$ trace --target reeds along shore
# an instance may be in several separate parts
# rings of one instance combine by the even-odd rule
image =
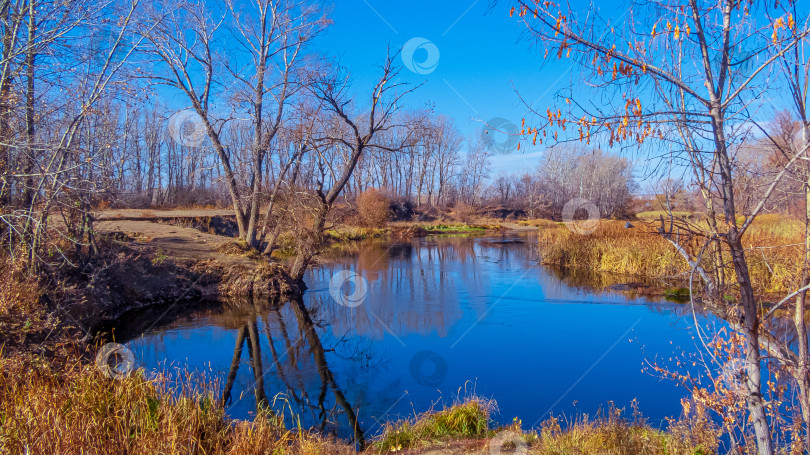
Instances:
[[[285,414],[283,398],[272,399],[276,412],[263,410],[251,421],[235,421],[228,419],[217,397],[217,383],[184,372],[181,377],[159,374],[147,380],[139,369],[126,377],[114,379],[105,376],[93,366],[76,360],[58,366],[49,363],[25,364],[3,360],[0,388],[0,453],[60,454],[89,453],[120,454],[149,453],[182,454],[354,454],[358,448],[353,444],[285,425],[282,415],[295,422],[295,415]],[[666,431],[652,428],[636,417],[631,421],[624,419],[622,410],[609,407],[606,413],[593,417],[583,416],[567,422],[551,418],[532,431],[523,431],[519,419],[507,426],[499,426],[492,421],[496,408],[495,401],[468,396],[442,410],[426,412],[409,419],[389,423],[361,452],[370,454],[427,453],[438,448],[451,449],[451,453],[494,453],[489,446],[502,440],[503,432],[509,432],[512,450],[519,444],[532,454],[589,453],[636,454],[673,454],[716,453],[719,432],[703,413],[692,412],[670,422]],[[503,454],[511,448],[503,446]]]
[[[545,263],[594,271],[653,278],[688,280],[691,269],[687,263],[669,243],[657,233],[657,213],[647,212],[640,215],[633,228],[626,228],[626,221],[601,220],[592,233],[580,234],[560,223],[543,220],[525,222],[539,227],[538,238]],[[744,240],[752,281],[758,294],[767,297],[789,292],[794,289],[800,277],[804,236],[804,227],[800,221],[775,214],[767,214],[757,218],[745,235]],[[734,270],[728,265],[724,271],[728,283],[734,280]]]

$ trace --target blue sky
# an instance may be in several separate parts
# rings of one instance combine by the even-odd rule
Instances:
[[[401,75],[404,81],[425,84],[407,100],[408,106],[414,108],[433,103],[437,112],[453,118],[458,128],[467,136],[478,134],[484,122],[497,117],[508,119],[518,125],[527,112],[515,90],[525,98],[536,102],[543,110],[552,103],[553,93],[570,83],[567,64],[543,64],[543,60],[528,40],[521,39],[523,28],[514,18],[510,18],[508,2],[501,2],[492,9],[488,0],[394,2],[389,0],[338,0],[333,4],[331,17],[335,22],[318,41],[317,46],[322,52],[337,56],[352,74],[354,89],[366,91],[377,75],[374,67],[383,59],[388,45],[397,50],[413,38],[423,38],[435,44],[439,57],[436,68],[428,74],[417,74],[405,69]],[[525,150],[507,155],[500,154],[493,158],[493,174],[531,171],[539,164],[540,149]],[[417,63],[426,60],[427,51],[422,49],[413,56]]]
[[[314,51],[336,58],[351,74],[355,94],[365,98],[379,75],[378,65],[383,61],[388,46],[395,52],[417,39],[428,43],[414,53],[410,63],[418,63],[437,53],[436,65],[421,74],[404,68],[400,76],[401,81],[423,85],[405,101],[408,108],[417,109],[430,104],[437,113],[451,117],[464,136],[473,137],[479,134],[484,125],[497,118],[505,119],[518,126],[525,116],[531,126],[532,120],[521,98],[530,103],[540,112],[560,104],[554,102],[554,94],[571,86],[584,87],[571,71],[571,60],[543,59],[542,52],[528,39],[524,39],[524,26],[509,14],[510,2],[502,0],[491,6],[492,0],[415,0],[408,2],[396,2],[389,0],[333,0],[329,16],[334,22],[314,43]],[[543,145],[534,148],[524,141],[521,151],[494,155],[492,175],[530,172],[536,169],[543,153]],[[603,19],[619,21],[627,18],[628,0],[607,0],[599,3],[599,13]],[[638,178],[644,178],[648,172],[638,168],[656,165],[642,160],[635,154],[627,158],[636,159]],[[778,110],[779,100],[773,100],[769,109],[756,113],[766,119]],[[589,1],[573,0],[572,9],[588,12]],[[590,93],[584,88],[573,97],[585,102]],[[607,144],[593,142],[592,146],[607,148]]]
[[[556,92],[572,85],[571,61],[551,59],[547,63],[531,41],[523,38],[524,28],[516,18],[509,17],[510,2],[502,0],[491,7],[492,0],[416,0],[408,2],[398,2],[387,0],[334,0],[331,17],[334,23],[316,43],[318,50],[337,57],[353,76],[354,88],[364,95],[377,76],[375,65],[381,62],[388,46],[399,51],[412,38],[422,38],[433,43],[440,54],[434,71],[422,75],[403,69],[402,77],[405,81],[425,84],[407,100],[408,107],[417,108],[432,102],[437,113],[451,117],[466,136],[478,135],[483,124],[495,118],[504,118],[518,125],[523,117],[530,117],[518,94],[542,112],[549,106],[555,105],[553,98]],[[542,154],[542,146],[535,148],[523,142],[522,151],[493,157],[493,174],[530,172],[536,168]],[[600,15],[605,19],[623,20],[629,4],[623,0],[607,0],[598,3]],[[576,10],[586,11],[590,4],[584,0],[573,0],[571,6]],[[414,59],[418,62],[425,60],[427,51],[417,51]],[[759,112],[766,117],[774,112]]]

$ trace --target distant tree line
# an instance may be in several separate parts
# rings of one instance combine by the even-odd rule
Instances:
[[[189,0],[171,0],[93,3],[82,0],[57,3],[30,0],[0,4],[0,23],[4,35],[0,85],[0,228],[4,251],[23,255],[31,265],[63,257],[48,250],[54,238],[69,240],[83,256],[94,252],[94,213],[98,208],[209,205],[233,207],[240,237],[254,248],[270,253],[280,233],[293,230],[300,247],[290,273],[298,279],[322,245],[324,226],[335,203],[351,202],[371,187],[413,207],[484,207],[500,203],[535,216],[554,216],[569,197],[592,199],[604,217],[621,213],[633,186],[628,162],[595,149],[551,148],[538,170],[520,178],[492,178],[492,150],[481,136],[464,137],[450,119],[428,109],[409,109],[405,100],[418,87],[395,81],[401,70],[396,51],[382,52],[376,82],[365,88],[350,87],[351,74],[330,57],[315,52],[310,45],[332,23],[322,3],[263,0],[249,4],[226,0],[215,3]]]
[[[488,191],[490,199],[504,206],[525,211],[527,217],[542,217],[559,219],[566,203],[574,199],[584,199],[594,204],[602,217],[615,217],[625,215],[630,205],[632,195],[636,188],[636,184],[633,178],[631,163],[625,158],[607,153],[602,150],[570,145],[559,145],[546,150],[536,171],[522,175],[500,176],[496,178]]]
[[[360,158],[342,194],[351,200],[370,188],[383,190],[391,198],[409,202],[416,207],[451,207],[461,203],[476,207],[499,205],[526,212],[529,217],[558,217],[565,203],[574,198],[584,198],[596,204],[604,217],[613,217],[625,212],[635,187],[629,160],[599,150],[575,146],[559,146],[547,149],[535,170],[522,174],[492,176],[491,153],[479,137],[465,138],[449,118],[425,111],[402,113],[402,121],[413,129],[394,128],[380,137],[396,147],[370,150]],[[227,206],[231,204],[223,170],[214,148],[197,131],[201,126],[196,115],[188,115],[177,124],[177,113],[164,106],[136,106],[112,99],[104,108],[106,115],[93,116],[89,121],[106,149],[93,176],[93,205],[140,208],[200,205]],[[252,177],[249,152],[250,129],[244,120],[232,119],[221,126],[219,136],[232,164],[238,186],[247,190]],[[311,188],[319,182],[318,161],[302,157],[295,181],[296,187]],[[261,170],[265,182],[274,185],[288,159],[287,155],[263,160]],[[292,150],[296,124],[291,122],[280,128],[270,145],[279,150]],[[262,204],[268,201],[270,194],[261,193]]]

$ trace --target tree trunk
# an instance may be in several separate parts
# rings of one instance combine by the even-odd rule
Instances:
[[[244,239],[249,246],[256,248],[258,247],[258,240],[256,235],[260,209],[260,197],[262,185],[263,132],[263,121],[262,117],[263,113],[264,79],[266,59],[264,45],[262,45],[261,57],[258,69],[256,90],[255,88],[254,113],[255,116],[254,123],[253,162],[250,208],[248,215],[248,224]]]
[[[303,278],[310,263],[321,247],[324,227],[327,215],[331,205],[325,202],[317,210],[313,224],[312,238],[305,239],[302,243],[299,239],[298,251],[289,273],[292,279],[299,283],[303,283]]]
[[[805,429],[804,435],[805,451],[810,454],[810,379],[808,375],[810,367],[810,352],[808,352],[807,326],[805,320],[807,291],[803,291],[797,296],[794,314],[794,324],[796,331],[798,360],[794,374],[799,388],[799,399],[803,421]],[[804,187],[805,193],[805,230],[804,261],[802,271],[802,280],[799,288],[803,288],[810,284],[810,170],[808,168]],[[803,131],[805,145],[807,142],[806,127]]]
[[[334,394],[336,403],[343,408],[347,418],[354,431],[355,441],[363,448],[366,444],[364,433],[360,427],[356,414],[335,380],[333,375],[327,364],[325,351],[314,327],[314,325],[304,304],[300,299],[296,299],[291,306],[298,320],[299,325],[299,329],[306,337],[309,343],[316,366],[324,384],[331,386]]]
[[[750,282],[748,266],[745,259],[742,245],[738,237],[730,242],[731,254],[741,294],[741,302],[744,309],[744,334],[746,342],[745,355],[747,378],[746,382],[748,407],[757,440],[757,446],[761,455],[772,455],[774,450],[762,395],[761,362],[759,335],[759,319],[758,310]],[[728,232],[730,237],[736,236],[736,228],[732,228],[732,232]]]
[[[760,319],[749,271],[736,221],[736,210],[734,196],[733,172],[726,142],[723,117],[717,97],[713,96],[712,119],[712,127],[719,170],[721,195],[723,206],[723,214],[727,227],[726,238],[735,272],[744,314],[745,357],[747,376],[746,386],[749,416],[752,421],[760,455],[770,455],[775,454],[762,395],[761,360],[759,337]]]
[[[13,14],[8,4],[5,4],[2,12],[5,29],[3,39],[3,59],[4,63],[0,77],[0,176],[5,177],[8,171],[9,144],[11,141],[11,130],[10,121],[12,105],[11,94],[12,71],[11,69],[14,40],[14,33],[17,24],[12,20],[16,21],[19,19],[12,19]],[[5,207],[9,201],[9,184],[0,185],[0,207]]]
[[[34,92],[35,62],[36,53],[33,44],[36,38],[36,24],[34,3],[32,0],[29,4],[28,38],[29,48],[26,55],[26,76],[27,80],[26,91],[26,136],[27,150],[24,168],[25,172],[23,194],[23,206],[33,211],[33,207],[29,207],[33,201],[33,193],[34,183],[33,174],[35,159],[35,155],[34,137],[35,131],[35,96]]]
[[[264,388],[264,376],[261,355],[260,343],[256,321],[254,316],[252,321],[247,324],[248,334],[248,349],[254,373],[254,387],[257,411],[258,412],[269,404]]]

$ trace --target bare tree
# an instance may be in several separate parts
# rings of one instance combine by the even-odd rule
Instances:
[[[259,226],[263,189],[263,171],[275,138],[283,124],[288,103],[306,83],[301,77],[300,65],[304,59],[306,45],[325,28],[328,23],[319,4],[284,0],[265,0],[251,3],[249,9],[231,1],[225,2],[226,12],[220,17],[212,18],[213,10],[204,2],[167,3],[159,10],[152,11],[152,18],[159,25],[146,36],[151,44],[150,50],[162,64],[151,77],[154,82],[175,88],[185,95],[219,158],[236,216],[240,237],[253,247],[259,247]],[[234,115],[227,116],[213,107],[218,103],[219,109],[228,108],[233,115],[245,109],[250,117],[251,132],[248,159],[237,168],[233,151],[227,149],[224,129],[229,122],[233,123]],[[225,49],[232,41],[225,34],[225,29],[239,38],[237,49]],[[232,90],[233,105],[227,104],[228,90]],[[216,86],[228,86],[227,90],[215,93]],[[246,181],[239,183],[239,175]]]
[[[475,206],[480,203],[480,198],[484,191],[485,183],[489,177],[490,161],[491,155],[486,145],[478,135],[474,140],[468,141],[466,158],[463,161],[464,163],[458,173],[458,183],[461,201]]]
[[[120,6],[111,2],[93,3],[78,1],[58,4],[32,1],[0,2],[0,19],[3,29],[3,59],[0,71],[0,196],[3,241],[12,255],[22,246],[30,266],[37,266],[44,261],[43,249],[48,245],[48,233],[57,232],[74,242],[78,251],[92,246],[92,220],[89,210],[95,179],[109,154],[109,148],[96,143],[90,148],[87,143],[104,134],[95,119],[111,94],[112,88],[124,89],[126,83],[119,77],[138,42],[128,43],[129,34],[134,27],[136,11],[139,5],[138,0]],[[75,42],[74,34],[95,35],[103,31],[111,37],[103,48],[94,48],[91,41]],[[54,212],[61,212],[64,223],[51,223]],[[70,100],[61,99],[62,93],[71,92]],[[115,18],[107,26],[102,17]],[[12,96],[13,92],[25,94],[21,97]],[[22,125],[21,130],[15,130],[13,125]],[[42,70],[47,66],[56,70]]]
[[[742,239],[784,173],[779,173],[742,223],[738,221],[739,207],[735,199],[734,154],[756,120],[749,114],[763,104],[762,93],[769,91],[774,62],[796,46],[794,38],[780,32],[787,24],[767,21],[749,11],[751,4],[726,1],[704,4],[693,0],[671,3],[650,1],[634,6],[627,20],[609,21],[597,14],[583,13],[553,2],[518,1],[516,12],[531,34],[547,49],[547,56],[574,59],[584,83],[603,96],[605,103],[596,106],[571,94],[563,107],[538,113],[538,129],[549,131],[553,137],[568,138],[566,127],[580,133],[569,139],[589,143],[593,137],[604,138],[609,144],[648,145],[649,152],[660,151],[662,157],[683,160],[689,167],[704,197],[709,228],[671,219],[667,226],[662,221],[661,234],[697,269],[707,253],[714,257],[714,275],[701,269],[710,298],[726,285],[723,270],[727,260],[731,265],[734,291],[738,294],[743,323],[740,328],[746,339],[746,400],[760,454],[771,454],[775,451],[763,398],[760,332],[761,322]],[[694,238],[700,238],[704,246],[688,250]],[[774,11],[770,6],[757,5],[762,11]],[[779,46],[773,52],[768,49],[772,42]]]
[[[329,212],[350,179],[361,157],[369,150],[382,150],[392,152],[400,151],[403,146],[381,143],[380,138],[385,132],[401,128],[411,131],[397,114],[401,108],[403,98],[416,89],[395,81],[401,69],[393,63],[396,55],[389,52],[380,68],[381,74],[369,93],[370,103],[365,114],[352,112],[352,104],[349,92],[348,76],[341,71],[327,66],[322,68],[311,88],[313,96],[322,102],[328,118],[323,122],[312,141],[317,167],[321,169],[320,178],[316,183],[314,201],[311,213],[311,227],[299,234],[296,256],[290,267],[290,274],[292,278],[300,281],[312,260],[323,246],[323,234]],[[409,138],[406,133],[401,144],[407,144]]]
[[[603,217],[612,217],[624,215],[635,187],[630,164],[626,158],[610,155],[599,150],[565,144],[547,149],[539,167],[537,176],[539,189],[548,201],[552,216],[559,217],[566,202],[576,198],[587,199],[594,203]]]

